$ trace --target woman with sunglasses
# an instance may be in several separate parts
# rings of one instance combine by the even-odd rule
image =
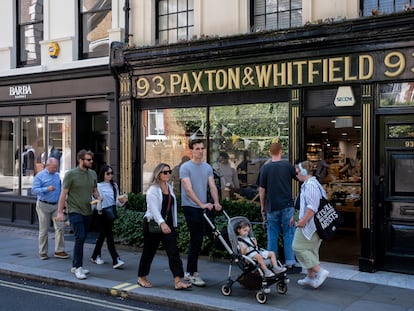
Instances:
[[[177,244],[177,238],[175,229],[177,226],[177,201],[172,187],[169,182],[172,171],[170,165],[163,163],[159,163],[154,169],[152,181],[146,193],[147,210],[144,216],[143,229],[144,242],[143,249],[139,264],[138,273],[138,279],[137,283],[142,287],[149,288],[153,285],[148,281],[147,277],[150,271],[152,262],[160,242],[162,242],[167,254],[169,262],[169,266],[174,278],[175,289],[179,290],[191,287],[191,285],[183,281],[184,271]],[[162,233],[153,233],[149,231],[148,221],[154,220],[161,228]]]
[[[101,256],[101,250],[106,237],[106,241],[108,249],[112,258],[113,268],[116,269],[123,267],[124,263],[120,258],[116,250],[114,241],[113,230],[113,225],[116,215],[116,208],[125,204],[129,199],[124,195],[120,196],[118,185],[113,180],[113,171],[112,167],[108,165],[104,165],[101,169],[98,178],[98,182],[97,186],[102,202],[100,202],[101,210],[98,210],[98,223],[99,233],[91,259],[92,262],[98,264],[105,264]]]

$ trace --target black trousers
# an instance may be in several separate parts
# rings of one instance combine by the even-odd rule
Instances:
[[[188,254],[187,264],[187,268],[186,272],[192,274],[199,271],[198,268],[198,260],[201,250],[204,237],[206,235],[213,239],[212,232],[212,228],[207,222],[203,215],[204,211],[210,219],[214,224],[214,210],[210,211],[199,208],[195,208],[190,206],[183,206],[183,210],[187,225],[190,235],[190,240]]]
[[[171,234],[155,233],[150,233],[148,230],[148,225],[146,220],[144,220],[143,230],[144,242],[143,249],[140,260],[139,264],[138,273],[138,277],[147,276],[150,271],[151,265],[160,242],[162,242],[164,248],[167,254],[169,262],[169,267],[174,277],[184,277],[183,264],[181,260],[177,243],[176,230],[170,225],[171,230]]]
[[[112,258],[113,265],[117,264],[117,259],[119,256],[115,248],[114,238],[113,231],[113,221],[109,221],[104,214],[96,214],[98,220],[96,225],[98,225],[99,233],[92,256],[93,259],[96,259],[96,257],[101,255],[101,251],[103,244],[106,238],[107,247]]]

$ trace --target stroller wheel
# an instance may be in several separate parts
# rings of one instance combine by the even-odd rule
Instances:
[[[256,298],[257,302],[259,302],[261,304],[265,304],[267,301],[267,295],[261,291],[258,291],[256,294]]]
[[[279,282],[277,285],[277,292],[280,294],[285,294],[287,291],[287,284],[283,283],[284,282]]]
[[[229,285],[225,284],[227,285],[223,285],[221,288],[221,291],[224,296],[228,296],[231,295],[232,291],[232,289]]]

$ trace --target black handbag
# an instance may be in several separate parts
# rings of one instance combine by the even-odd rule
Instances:
[[[320,200],[320,204],[317,211],[314,216],[314,220],[317,232],[320,238],[324,240],[331,240],[334,238],[336,231],[339,226],[343,225],[344,221],[341,215],[331,203],[327,199],[322,196]]]
[[[156,221],[152,220],[148,221],[147,220],[148,227],[148,231],[151,233],[162,233],[162,230],[160,226]]]
[[[117,217],[116,205],[112,205],[112,206],[105,208],[102,209],[102,213],[105,218],[109,221],[114,221]]]

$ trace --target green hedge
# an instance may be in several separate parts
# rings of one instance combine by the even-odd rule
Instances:
[[[145,195],[141,193],[132,193],[128,194],[129,201],[125,206],[118,209],[118,217],[114,224],[114,233],[116,241],[121,244],[136,247],[142,247],[143,239],[142,228],[143,216],[146,209],[146,202]],[[266,233],[265,229],[261,223],[261,218],[260,207],[258,204],[240,200],[241,201],[222,201],[223,208],[230,217],[239,216],[243,216],[249,219],[252,224],[254,234],[260,246],[266,247]],[[180,252],[187,253],[189,242],[189,235],[184,216],[180,204],[180,197],[177,195],[178,207],[178,245]],[[218,258],[224,258],[228,257],[228,253],[223,247],[222,243],[216,239],[212,239],[205,237],[202,248],[202,254]],[[215,220],[215,224],[218,230],[226,230],[227,223],[227,219],[223,213],[217,212]]]

